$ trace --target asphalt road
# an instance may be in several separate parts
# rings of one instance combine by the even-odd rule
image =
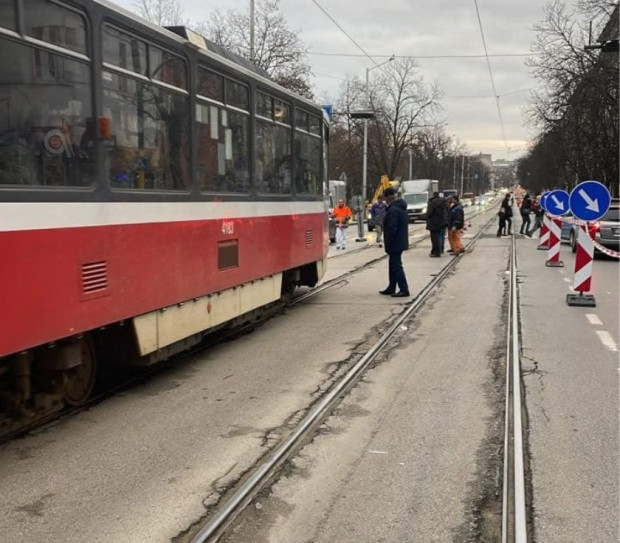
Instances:
[[[183,533],[295,423],[312,400],[352,363],[358,351],[384,331],[404,302],[375,294],[386,285],[387,263],[383,261],[273,319],[251,334],[179,362],[175,368],[79,414],[0,448],[0,540],[4,543],[128,543],[184,541]],[[419,316],[403,329],[389,352],[366,375],[293,462],[288,465],[272,489],[263,493],[231,534],[228,543],[369,541],[495,541],[503,398],[504,289],[508,239],[489,235],[460,264]],[[618,541],[618,262],[597,259],[594,284],[597,309],[569,308],[564,301],[572,274],[569,248],[562,248],[566,268],[547,268],[534,240],[518,239],[525,383],[535,540],[541,542],[603,542]],[[430,260],[428,243],[405,253],[405,266],[413,293],[419,291],[447,258]],[[327,279],[383,254],[379,247],[330,258]]]

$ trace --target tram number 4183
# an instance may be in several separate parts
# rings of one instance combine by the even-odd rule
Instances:
[[[228,221],[226,220],[222,222],[221,230],[222,234],[226,235],[230,235],[234,234],[234,221]]]

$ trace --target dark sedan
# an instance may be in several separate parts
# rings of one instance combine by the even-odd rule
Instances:
[[[593,240],[597,243],[609,249],[616,251],[620,250],[620,199],[613,199],[610,208],[600,220],[588,223],[588,230]],[[570,239],[569,239],[573,252],[576,252],[577,244],[577,225],[573,225],[569,233]]]

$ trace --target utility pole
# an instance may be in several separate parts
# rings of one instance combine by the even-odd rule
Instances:
[[[255,61],[255,0],[250,0],[250,60],[253,64]]]
[[[409,180],[413,179],[412,174],[412,150],[409,146],[408,150],[409,154],[409,176],[408,178]]]
[[[464,173],[465,161],[465,157],[466,156],[462,155],[461,174],[460,187],[460,191],[459,196],[461,199],[463,195],[464,185]]]

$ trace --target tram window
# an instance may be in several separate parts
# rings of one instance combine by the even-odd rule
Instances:
[[[209,70],[198,67],[198,77],[197,94],[210,99],[223,103],[224,101],[224,77]]]
[[[56,4],[45,0],[24,0],[25,28],[26,35],[82,54],[87,54],[85,21],[79,14]]]
[[[231,111],[209,104],[198,104],[196,111],[197,131],[197,146],[198,174],[201,190],[209,192],[250,193],[248,146],[249,136],[249,116],[245,114]]]
[[[226,104],[249,112],[249,91],[247,87],[238,83],[234,82],[230,80],[226,80]]]
[[[295,118],[296,128],[308,131],[308,122],[309,114],[297,108],[295,111]]]
[[[180,58],[158,48],[151,46],[149,50],[150,54],[151,77],[154,79],[182,89],[187,89],[187,75],[185,62]]]
[[[104,144],[107,150],[106,165],[111,187],[119,189],[186,190],[189,176],[189,157],[188,102],[186,97],[143,82],[108,72],[103,72],[103,112],[109,123],[109,137]]]
[[[320,136],[321,134],[321,123],[319,118],[313,115],[309,115],[309,123],[310,133],[316,135]]]
[[[290,125],[291,121],[290,110],[290,106],[287,104],[278,100],[274,100],[274,119],[278,122]]]
[[[0,72],[3,76],[4,84],[0,85],[0,185],[17,185],[83,187],[91,185],[94,179],[94,133],[92,120],[90,74],[88,65],[49,52],[30,47],[8,40],[0,39]]]
[[[0,3],[0,27],[1,27],[15,31],[17,29],[16,24],[16,18],[15,5],[13,0],[5,1],[7,0],[2,0]]]
[[[273,123],[257,119],[256,124],[257,136],[255,140],[255,170],[257,190],[260,193],[291,194],[292,171],[291,152],[291,130]]]
[[[273,117],[273,99],[269,96],[261,92],[257,92],[257,103],[256,107],[257,115],[270,119],[274,118]]]
[[[103,60],[112,65],[143,75],[147,75],[147,52],[146,43],[139,40],[129,35],[108,26],[104,30],[103,45]]]
[[[315,195],[320,193],[319,188],[321,184],[319,181],[321,161],[321,139],[301,133],[296,133],[295,138],[295,179],[296,193],[300,195]]]

